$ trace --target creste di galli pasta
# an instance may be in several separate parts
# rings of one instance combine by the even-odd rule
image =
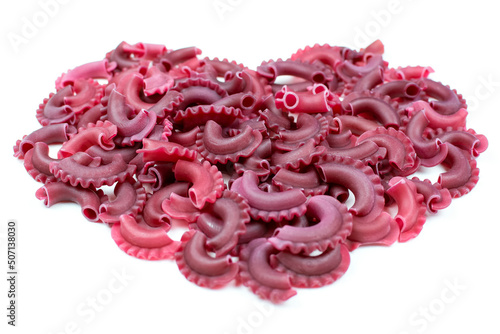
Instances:
[[[56,79],[56,90],[40,104],[35,116],[43,127],[17,141],[13,151],[34,179],[44,184],[35,195],[48,206],[65,201],[79,202],[86,220],[109,224],[113,240],[127,254],[146,260],[174,259],[187,280],[204,287],[219,288],[234,282],[245,285],[260,297],[276,303],[282,302],[296,294],[295,287],[318,287],[333,283],[345,273],[349,266],[351,252],[363,245],[388,245],[413,239],[421,232],[427,216],[448,207],[453,199],[467,194],[478,182],[476,159],[488,146],[487,138],[466,127],[467,105],[464,98],[448,86],[428,77],[434,71],[429,67],[414,66],[393,68],[382,58],[384,47],[378,40],[364,49],[356,50],[338,46],[316,45],[299,50],[288,59],[265,61],[254,70],[231,60],[202,58],[200,49],[192,47],[174,50],[155,44],[122,42],[101,60],[75,67]],[[414,175],[422,167],[432,168],[437,165],[446,168],[436,180],[420,179]],[[179,242],[168,235],[172,226],[183,226],[186,230]],[[49,145],[62,144],[55,159],[49,156]]]

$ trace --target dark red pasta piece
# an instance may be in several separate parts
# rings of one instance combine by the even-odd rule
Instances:
[[[283,251],[271,256],[270,262],[276,266],[276,270],[287,273],[291,278],[291,282],[292,286],[302,288],[315,288],[331,284],[340,278],[347,270],[350,264],[350,256],[347,247],[343,244],[339,244],[335,248],[326,250],[319,255],[312,256],[301,254],[294,254]]]
[[[279,138],[278,140],[274,141],[274,147],[281,150],[290,151],[296,149],[309,139],[313,139],[316,145],[324,139],[328,131],[328,120],[324,117],[320,115],[299,114],[294,128],[287,130],[282,130],[278,132]]]
[[[64,143],[58,153],[58,158],[60,159],[68,157],[77,152],[85,151],[92,146],[97,145],[103,149],[109,151],[115,149],[115,144],[113,140],[117,133],[117,126],[108,121],[99,121],[95,124],[89,124],[84,128],[80,128],[76,134],[72,135],[70,139]]]
[[[70,130],[68,124],[64,123],[58,124],[48,125],[34,131],[28,135],[23,137],[23,139],[17,141],[14,147],[14,156],[22,159],[29,150],[34,147],[35,143],[39,142],[43,142],[46,144],[51,144],[60,143],[64,142],[68,140],[68,131]]]
[[[93,190],[87,189],[77,186],[73,186],[60,182],[51,182],[46,184],[37,190],[36,195],[38,199],[43,201],[46,206],[50,207],[55,204],[62,202],[74,202],[80,205],[83,216],[90,221],[97,222],[99,221],[98,212],[100,201],[99,197]]]
[[[47,125],[64,123],[73,124],[76,122],[76,114],[70,106],[66,105],[64,101],[65,97],[69,97],[73,94],[71,86],[66,86],[60,90],[56,93],[51,93],[48,98],[44,100],[42,104],[40,104],[39,108],[36,112],[36,116],[39,122],[43,126],[47,126]]]
[[[246,126],[239,134],[231,137],[224,137],[222,127],[212,120],[209,120],[197,135],[196,145],[198,150],[203,157],[212,163],[226,163],[229,161],[235,162],[241,157],[247,157],[253,154],[260,144],[262,140],[262,136],[260,131],[252,129],[250,126]]]
[[[175,255],[176,262],[182,274],[190,281],[200,286],[214,289],[222,287],[226,285],[234,279],[235,279],[238,273],[238,264],[232,262],[231,257],[228,255],[214,258],[208,254],[206,247],[206,236],[201,232],[192,230],[185,233],[181,239],[182,245],[178,252]]]
[[[160,227],[154,228],[146,224],[140,215],[137,219],[129,215],[121,215],[119,223],[112,224],[111,232],[111,236],[120,249],[129,255],[136,257],[140,259],[153,260],[171,259],[180,246],[180,242],[173,240],[167,235],[167,231],[165,227]]]
[[[197,151],[190,150],[179,144],[172,142],[168,142],[149,139],[146,137],[143,141],[143,148],[138,150],[137,149],[137,153],[142,153],[144,162],[145,161],[175,162],[181,159],[193,161],[197,155]]]
[[[197,126],[204,125],[209,120],[213,120],[223,127],[229,126],[237,119],[242,117],[241,110],[231,107],[211,105],[201,105],[197,106],[189,107],[187,109],[178,111],[173,119],[177,124],[181,124],[184,131],[190,130]]]
[[[109,198],[109,196],[104,196],[101,200],[101,204],[99,207],[99,219],[106,223],[115,223],[120,221],[120,215],[128,215],[133,217],[137,217],[137,214],[141,212],[146,202],[146,192],[139,182],[134,182],[134,180],[128,180],[125,182],[116,184],[114,191],[115,198]]]
[[[302,167],[311,165],[313,163],[318,161],[321,156],[325,154],[326,148],[322,146],[315,146],[314,139],[310,139],[298,148],[293,151],[287,152],[274,152],[271,157],[271,163],[275,170],[279,170],[280,168],[293,169],[297,169]]]
[[[37,181],[43,183],[47,183],[55,181],[57,179],[50,170],[50,164],[53,162],[58,160],[49,157],[49,146],[43,142],[36,142],[33,148],[28,151],[25,155],[24,160],[24,164],[25,168],[30,175]]]
[[[427,78],[423,78],[422,81],[425,86],[424,90],[425,94],[432,98],[437,99],[430,102],[430,106],[440,113],[444,115],[449,115],[457,112],[462,108],[466,108],[467,106],[461,95],[457,94],[456,90],[452,90],[449,86],[446,86],[441,83]]]
[[[280,169],[272,179],[273,184],[279,188],[282,191],[293,189],[298,189],[302,191],[306,196],[313,195],[320,195],[325,194],[328,189],[328,185],[322,183],[316,170],[312,167],[306,169],[306,171],[302,172],[296,172],[285,169]]]
[[[305,227],[296,227],[288,225],[283,226],[276,229],[272,237],[267,240],[278,250],[286,250],[294,254],[304,253],[309,254],[315,251],[323,252],[330,248],[335,248],[339,243],[344,241],[351,234],[352,228],[352,216],[348,211],[346,206],[330,196],[318,195],[308,200],[307,209],[305,215],[308,219],[309,224]]]
[[[291,278],[289,274],[279,272],[272,268],[269,262],[270,256],[277,251],[265,238],[259,238],[253,240],[245,247],[241,251],[239,265],[240,271],[238,277],[242,284],[248,287],[257,295],[261,298],[269,300],[275,303],[283,302],[295,295],[296,291],[292,289]]]
[[[74,82],[80,79],[104,79],[109,80],[112,76],[111,72],[116,68],[117,64],[111,60],[111,62],[107,59],[103,59],[103,60],[87,63],[76,67],[70,70],[60,76],[56,81],[56,89],[59,90],[65,86],[74,84]]]
[[[447,188],[442,188],[440,184],[437,183],[433,184],[427,179],[422,181],[417,178],[418,177],[414,177],[410,180],[414,183],[418,193],[422,194],[424,197],[424,203],[426,203],[427,209],[429,212],[434,213],[447,207],[451,204],[452,198],[450,193]]]

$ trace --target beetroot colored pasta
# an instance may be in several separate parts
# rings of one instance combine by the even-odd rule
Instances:
[[[173,50],[159,44],[122,42],[101,60],[84,64],[68,70],[56,79],[56,90],[43,100],[34,114],[42,127],[17,141],[14,147],[14,156],[22,160],[27,173],[44,185],[34,194],[48,206],[61,202],[77,202],[86,220],[106,223],[117,246],[129,255],[146,260],[175,260],[181,273],[190,281],[202,287],[217,289],[232,283],[245,286],[261,298],[279,304],[298,293],[294,288],[315,288],[334,283],[347,271],[353,250],[365,245],[388,246],[396,242],[406,242],[425,232],[426,217],[448,207],[454,199],[470,192],[479,180],[478,159],[488,146],[487,138],[467,126],[467,102],[457,91],[428,76],[435,71],[429,66],[390,67],[383,57],[384,45],[376,41],[362,50],[319,44],[299,50],[289,58],[265,61],[255,69],[223,58],[200,58],[201,51],[196,46]],[[414,173],[438,166],[446,170],[433,180],[419,179]],[[172,225],[187,228],[180,241],[173,240],[169,235]],[[57,153],[48,151],[57,148],[52,144],[62,144]]]

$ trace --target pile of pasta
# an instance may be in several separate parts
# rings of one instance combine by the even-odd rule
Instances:
[[[376,41],[364,49],[356,50],[338,46],[316,45],[299,50],[288,59],[265,61],[254,70],[228,59],[202,58],[200,50],[194,47],[172,50],[156,44],[122,42],[101,60],[81,65],[65,72],[56,81],[56,90],[39,105],[36,116],[42,127],[17,141],[14,151],[32,177],[43,185],[35,195],[48,206],[69,201],[79,203],[83,215],[90,221],[108,224],[115,243],[129,255],[148,260],[174,259],[187,280],[204,287],[219,288],[234,282],[248,287],[258,296],[276,303],[283,302],[296,294],[295,287],[318,287],[334,283],[349,267],[351,252],[363,245],[388,245],[413,239],[421,232],[427,216],[449,206],[452,200],[468,193],[479,180],[476,159],[488,146],[487,138],[466,127],[467,105],[463,97],[450,87],[427,77],[434,71],[429,67],[414,66],[391,68],[383,58],[383,43]],[[437,166],[445,168],[436,180],[420,179],[414,175],[422,167],[431,168]],[[168,235],[173,226],[186,229],[180,241]],[[56,159],[49,156],[50,145],[60,144]]]

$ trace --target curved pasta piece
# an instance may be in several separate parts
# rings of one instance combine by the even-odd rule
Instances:
[[[452,198],[450,193],[447,188],[442,188],[440,184],[437,183],[433,184],[427,179],[422,181],[417,178],[419,177],[413,177],[411,180],[415,186],[418,193],[424,195],[424,203],[426,204],[428,212],[434,213],[447,207],[451,204]]]
[[[204,125],[209,120],[213,120],[223,127],[230,126],[235,120],[243,117],[240,109],[238,109],[221,105],[199,105],[197,106],[189,107],[184,110],[179,110],[176,114],[173,119],[177,124],[181,125],[184,131],[188,131],[198,126]]]
[[[137,155],[137,149],[142,145],[138,144],[132,147],[116,148],[116,147],[112,150],[104,150],[101,146],[97,145],[92,146],[84,152],[88,154],[93,157],[97,157],[101,158],[102,163],[106,164],[110,163],[115,155],[121,155],[123,159],[126,163],[130,163]]]
[[[135,218],[142,210],[146,202],[146,192],[139,182],[135,182],[134,180],[128,180],[122,183],[119,183],[115,186],[114,191],[115,199],[110,199],[107,195],[101,199],[101,204],[99,207],[99,219],[106,223],[116,223],[120,221],[120,215],[129,215]]]
[[[292,61],[297,59],[302,61],[311,63],[317,61],[319,61],[324,64],[332,68],[336,68],[338,64],[343,61],[342,51],[344,48],[337,46],[331,46],[327,44],[322,45],[316,44],[313,46],[307,46],[303,49],[300,49],[295,53],[291,56]]]
[[[184,160],[178,160],[174,168],[175,178],[179,181],[187,181],[193,183],[188,192],[188,196],[195,207],[199,209],[203,208],[206,203],[214,203],[216,199],[221,196],[225,186],[221,172],[207,161],[203,161],[203,163],[191,162]]]
[[[338,64],[335,69],[337,74],[345,81],[349,81],[351,77],[355,76],[364,75],[380,67],[385,67],[382,55],[378,54],[370,54],[368,53],[363,57],[365,61],[363,65],[358,65],[349,60],[345,60]]]
[[[39,129],[34,131],[28,135],[24,136],[22,139],[17,141],[14,147],[14,156],[20,159],[24,158],[24,156],[28,151],[34,147],[35,143],[39,142],[43,142],[46,144],[51,144],[64,142],[68,140],[69,127],[67,123],[62,123],[60,124],[54,124],[45,126]]]
[[[258,186],[259,180],[257,174],[252,171],[248,170],[231,184],[230,190],[239,194],[246,199],[251,208],[250,213],[253,219],[261,219],[267,222],[274,221],[278,222],[284,219],[289,220],[297,216],[304,214],[306,210],[306,197],[300,190],[294,189],[281,192],[275,192],[269,193],[261,190]]]
[[[387,148],[378,146],[376,143],[369,140],[367,140],[352,147],[334,148],[329,147],[327,143],[323,142],[321,145],[327,148],[325,155],[328,156],[341,156],[348,157],[352,158],[356,160],[361,160],[366,163],[374,165],[380,160],[384,158],[387,154]]]
[[[42,104],[40,104],[36,112],[36,116],[39,122],[43,126],[47,126],[47,125],[64,123],[73,124],[76,122],[76,115],[74,111],[70,106],[66,105],[64,101],[65,97],[72,96],[73,90],[71,86],[66,86],[55,93],[51,93],[48,98],[44,99]]]
[[[161,141],[144,138],[143,141],[143,148],[136,151],[143,154],[143,159],[146,163],[148,161],[165,162],[176,162],[179,160],[195,160],[197,156],[197,152],[193,150],[190,150],[179,144],[171,142]]]
[[[406,80],[396,80],[388,82],[382,84],[373,89],[373,92],[381,95],[382,96],[389,96],[392,98],[398,98],[398,97],[410,99],[414,99],[420,96],[421,91],[421,87],[414,82]]]
[[[99,103],[104,93],[104,87],[98,84],[97,82],[90,79],[80,79],[75,81],[73,85],[71,85],[73,94],[69,96],[64,97],[64,104],[69,106],[72,108],[76,115],[80,115],[85,112]]]
[[[437,82],[427,78],[423,78],[422,81],[425,86],[424,90],[425,94],[432,98],[437,99],[430,102],[430,106],[439,113],[445,115],[449,115],[455,113],[463,108],[466,109],[467,107],[465,101],[460,94],[457,93],[456,90],[452,90],[449,86],[446,86],[439,82]]]
[[[438,128],[457,127],[465,127],[466,123],[466,118],[468,114],[467,109],[461,108],[452,114],[448,115],[444,115],[437,112],[428,102],[424,101],[415,101],[411,105],[407,110],[410,117],[418,111],[422,110],[426,117],[429,122],[428,127],[436,129]]]
[[[271,61],[264,63],[257,67],[257,73],[268,80],[272,84],[279,76],[286,75],[302,78],[313,83],[323,84],[333,79],[333,73],[326,67],[321,67],[315,64],[308,63],[297,60],[283,60],[279,59],[276,61]]]
[[[256,103],[256,98],[250,93],[245,93],[241,92],[241,93],[232,94],[213,103],[213,105],[223,105],[227,107],[232,107],[250,111],[255,109]]]
[[[237,245],[240,235],[244,234],[246,230],[245,226],[250,220],[249,212],[250,208],[243,197],[232,191],[225,190],[221,197],[198,217],[197,226],[203,231],[202,226],[210,223],[213,218],[220,220],[220,230],[214,235],[209,235],[205,245],[215,252],[216,257],[228,254]]]
[[[411,117],[406,129],[406,134],[410,139],[413,144],[414,149],[421,161],[422,166],[429,167],[434,166],[440,163],[445,159],[448,152],[448,146],[446,143],[442,143],[440,139],[427,140],[423,137],[423,133],[429,122],[424,112],[421,110]]]
[[[281,168],[292,169],[297,169],[301,167],[307,166],[319,160],[320,157],[325,154],[326,150],[325,146],[316,146],[314,139],[309,139],[306,143],[293,151],[281,153],[279,152],[274,152],[271,157],[271,169],[277,170]]]
[[[334,108],[338,109],[340,105],[340,101],[337,96],[331,93],[325,85],[315,85],[311,90],[307,91],[299,92],[291,90],[286,84],[282,89],[275,94],[275,99],[276,107],[285,111],[301,113],[323,113],[331,111]]]
[[[175,255],[175,259],[181,273],[190,281],[199,286],[215,289],[225,286],[234,279],[235,279],[238,273],[238,264],[234,263],[229,255],[213,258],[207,252],[206,246],[207,238],[202,232],[190,230],[184,233],[181,240],[182,246]]]
[[[259,238],[253,240],[245,247],[241,250],[240,254],[239,269],[239,280],[244,285],[250,288],[252,292],[259,296],[260,298],[272,301],[274,303],[281,303],[296,295],[296,291],[292,288],[290,274],[279,272],[272,268],[269,262],[270,256],[277,251],[265,238]]]
[[[56,89],[59,90],[65,86],[72,85],[79,79],[104,79],[109,80],[112,76],[112,71],[116,68],[117,64],[114,62],[107,59],[102,60],[88,63],[81,65],[69,70],[65,73],[60,76],[56,81]]]
[[[248,124],[238,135],[230,137],[224,137],[222,133],[223,131],[221,126],[212,120],[209,120],[201,131],[197,135],[196,145],[200,155],[212,163],[221,163],[225,164],[229,161],[233,162],[237,161],[240,157],[247,157],[252,155],[258,147],[262,141],[262,135],[260,131],[252,129]]]
[[[400,175],[409,175],[419,166],[419,162],[411,140],[401,131],[396,130],[392,128],[386,128],[380,127],[375,130],[368,131],[358,137],[356,144],[358,145],[364,142],[369,141],[376,143],[378,146],[383,147],[387,150],[387,158],[392,168],[396,169]]]
[[[171,239],[167,234],[167,230],[163,227],[153,228],[146,224],[140,215],[137,219],[129,215],[121,215],[119,223],[113,224],[111,231],[112,238],[121,250],[129,255],[140,259],[155,260],[172,259],[182,243]]]
[[[58,158],[61,159],[68,157],[80,151],[85,151],[92,146],[97,145],[103,149],[109,151],[113,150],[115,146],[113,139],[117,134],[117,126],[108,121],[99,121],[95,124],[88,124],[86,128],[80,128],[76,134],[72,135],[68,141],[64,142],[61,148],[58,152]]]
[[[307,114],[298,114],[297,120],[293,129],[278,131],[279,137],[273,144],[275,148],[286,151],[291,151],[297,148],[309,139],[313,139],[316,145],[326,138],[329,127],[328,120],[324,117],[318,114],[314,116]]]
[[[359,77],[353,77],[351,82],[347,83],[344,92],[345,95],[352,92],[361,92],[368,91],[374,88],[378,85],[383,83],[384,69],[381,67],[379,67],[363,76]]]
[[[171,142],[175,143],[180,144],[180,145],[190,149],[194,149],[195,147],[197,134],[200,132],[200,127],[196,126],[190,130],[181,132],[179,131],[173,131],[171,135],[168,137],[168,141]]]
[[[352,228],[352,216],[348,211],[347,207],[331,196],[323,195],[318,195],[308,199],[306,215],[309,225],[305,227],[298,227],[287,225],[277,228],[273,234],[268,240],[275,248],[281,251],[286,250],[293,254],[297,254],[301,253],[310,254],[315,251],[325,252],[328,248],[334,248],[351,234]],[[313,224],[310,223],[317,222]]]
[[[429,133],[429,138],[437,138],[443,142],[452,144],[457,147],[466,151],[473,157],[477,158],[479,154],[483,152],[487,149],[488,145],[488,140],[484,135],[476,134],[474,130],[470,129],[465,130],[461,128],[448,128],[444,129],[437,129]]]
[[[173,77],[168,74],[161,69],[159,65],[149,67],[147,72],[143,79],[143,92],[146,97],[157,95],[165,95],[170,88],[172,88],[175,82]]]
[[[108,164],[97,166],[85,165],[78,162],[74,155],[67,158],[50,163],[50,171],[64,182],[70,183],[73,186],[80,185],[85,188],[92,186],[97,188],[106,185],[110,186],[116,182],[123,182],[135,173],[136,167],[137,166],[125,163],[121,155],[115,155],[112,162]]]
[[[163,162],[155,163],[152,161],[147,161],[141,171],[138,173],[137,178],[141,183],[151,185],[152,191],[157,191],[165,185],[171,183],[175,181],[173,170],[174,163],[170,162]]]
[[[390,215],[383,211],[385,203],[384,194],[384,189],[379,178],[370,167],[364,165],[361,161],[352,159],[347,157],[332,157],[331,161],[319,164],[316,167],[322,180],[326,182],[341,185],[352,191],[355,198],[354,204],[349,209],[353,216],[353,225],[352,232],[349,239],[355,242],[368,243],[377,242],[388,243],[395,242],[392,223],[393,219]]]
[[[120,144],[130,146],[134,145],[134,143],[142,141],[153,129],[156,124],[157,116],[155,112],[148,111],[143,109],[133,118],[129,119],[133,112],[132,108],[126,104],[125,96],[114,90],[110,94],[107,109],[107,114],[109,121],[116,125],[118,130],[118,134],[120,137]]]
[[[191,59],[195,58],[203,52],[195,47],[186,47],[188,48],[183,48],[175,50],[172,50],[162,55],[159,61],[164,67],[167,72],[173,69],[177,65],[190,60]]]
[[[36,194],[37,199],[42,200],[47,207],[50,207],[55,204],[62,202],[74,202],[80,205],[83,216],[88,220],[94,222],[99,222],[98,213],[100,202],[99,196],[92,190],[80,187],[71,186],[65,183],[59,182],[51,182],[46,184],[37,190],[35,196]]]
[[[186,182],[175,182],[164,187],[156,191],[149,197],[145,204],[143,211],[143,216],[145,223],[152,227],[166,226],[166,227],[170,228],[171,222],[171,218],[163,209],[163,205],[165,201],[170,198],[171,194],[175,193],[178,194],[183,194],[187,195],[187,191],[190,185]]]
[[[190,106],[197,105],[209,105],[227,96],[227,92],[216,83],[208,79],[198,77],[196,78],[189,78],[177,83],[172,89],[178,91],[182,94],[184,99],[178,107],[181,111]]]
[[[349,251],[344,244],[338,244],[335,248],[327,250],[321,254],[316,256],[309,256],[301,254],[294,254],[287,252],[281,252],[271,255],[270,263],[276,266],[276,270],[287,273],[291,278],[291,282],[292,286],[302,288],[315,288],[331,284],[340,278],[347,270],[350,264],[350,256]]]
[[[147,96],[144,91],[145,84],[144,79],[143,71],[138,71],[134,69],[130,70],[122,73],[116,85],[116,91],[124,96],[124,103],[131,108],[133,113],[137,113],[143,109],[148,110],[153,107],[156,101],[156,96],[150,99],[149,100]]]
[[[105,113],[105,109],[101,103],[99,103],[83,113],[83,114],[79,115],[79,117],[76,124],[75,129],[83,128],[87,127],[88,124],[92,123],[94,124],[98,122],[103,116],[104,111]]]
[[[148,109],[148,111],[156,113],[158,119],[162,119],[171,114],[184,100],[184,96],[179,92],[174,90],[170,90],[165,93],[161,99]]]
[[[272,179],[273,185],[277,186],[281,190],[279,191],[284,191],[292,189],[297,189],[301,190],[305,196],[324,195],[328,189],[328,185],[322,183],[317,172],[314,168],[309,168],[304,172],[296,172],[285,169],[280,169]]]
[[[201,213],[200,209],[196,207],[188,196],[187,190],[184,194],[179,194],[175,192],[171,193],[169,197],[164,200],[161,205],[163,211],[171,218],[184,221],[188,223],[192,223],[196,222],[199,217]]]
[[[401,230],[401,233],[399,237],[399,242],[406,242],[416,237],[421,231],[426,220],[425,211],[426,213],[426,206],[423,195],[419,194],[414,184],[405,178],[401,177],[394,177],[389,182],[389,187],[385,192],[394,199],[398,207],[398,211],[394,219],[398,224]]]
[[[427,66],[428,67],[418,66],[408,66],[406,67],[402,67],[387,69],[385,73],[385,78],[390,81],[393,80],[405,80],[420,79],[427,78],[429,74],[433,73],[435,71],[431,67]]]
[[[448,153],[443,163],[444,165],[449,166],[449,170],[439,175],[437,182],[444,188],[448,189],[453,198],[461,197],[471,191],[478,182],[479,169],[476,167],[477,165],[476,161],[472,158],[466,155],[462,150],[451,144],[446,144],[448,147]]]
[[[133,67],[139,64],[141,55],[143,55],[144,51],[141,45],[135,44],[136,45],[131,45],[123,41],[114,49],[107,55],[109,61],[116,63],[118,69],[122,70],[128,68]]]
[[[373,130],[380,126],[379,124],[371,120],[366,119],[350,115],[338,115],[333,120],[339,123],[339,125],[343,132],[350,131],[355,135],[360,135],[365,132]]]
[[[58,160],[49,157],[49,146],[43,142],[36,142],[33,148],[28,151],[25,155],[24,160],[24,164],[25,168],[30,175],[37,181],[43,183],[47,183],[56,181],[57,179],[50,170],[50,163]]]
[[[359,96],[355,93],[349,94],[349,100],[344,99],[343,103],[343,108],[346,112],[355,116],[366,113],[372,116],[380,122],[385,127],[392,127],[398,129],[401,124],[401,121],[396,109],[387,101],[381,98],[378,98],[374,96]]]

